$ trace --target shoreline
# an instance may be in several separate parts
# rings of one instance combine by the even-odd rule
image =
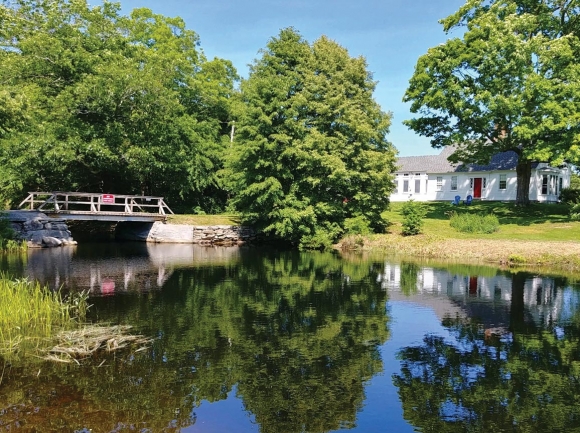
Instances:
[[[382,235],[350,236],[344,238],[335,245],[336,249],[345,252],[386,253],[414,257],[418,259],[428,259],[451,260],[468,263],[476,262],[503,267],[552,267],[556,269],[572,271],[580,271],[580,242],[565,241],[509,240],[474,238],[466,239],[446,238],[429,234],[423,234],[405,237],[397,234],[380,234]]]

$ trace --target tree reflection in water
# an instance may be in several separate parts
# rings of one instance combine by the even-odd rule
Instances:
[[[512,275],[512,293],[509,329],[485,329],[476,322],[462,319],[446,319],[442,324],[452,333],[453,339],[427,334],[422,345],[407,347],[400,351],[401,372],[393,376],[403,406],[405,419],[423,432],[502,432],[506,431],[529,432],[580,432],[580,313],[565,324],[536,324],[525,320],[523,299],[525,280],[531,276],[521,273]]]
[[[321,432],[354,425],[357,411],[363,406],[365,382],[383,369],[378,347],[389,338],[386,294],[376,282],[381,266],[350,264],[330,254],[292,253],[255,256],[243,254],[233,263],[176,270],[162,290],[92,299],[94,321],[134,325],[136,331],[157,338],[149,351],[135,354],[120,354],[100,365],[100,358],[81,366],[39,364],[5,369],[0,390],[0,427],[34,426],[35,431],[72,431],[90,427],[93,432],[141,430],[152,431],[177,431],[195,422],[195,409],[204,401],[212,402],[225,399],[234,389],[263,432]]]

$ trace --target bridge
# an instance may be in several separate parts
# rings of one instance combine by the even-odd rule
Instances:
[[[130,195],[121,195],[97,193],[63,192],[29,192],[29,196],[19,204],[18,208],[40,211],[52,217],[56,217],[66,220],[123,222],[153,222],[167,219],[167,214],[174,214],[161,197]]]

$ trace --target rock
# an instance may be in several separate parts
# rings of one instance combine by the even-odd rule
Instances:
[[[54,219],[48,217],[41,212],[35,211],[24,211],[8,211],[7,216],[18,238],[27,241],[27,245],[31,248],[53,247],[60,246],[66,243],[67,245],[76,244],[72,238],[71,234],[62,218]]]
[[[47,247],[57,247],[62,246],[63,242],[60,240],[54,237],[49,236],[45,236],[43,237],[42,238],[42,245],[43,245]]]

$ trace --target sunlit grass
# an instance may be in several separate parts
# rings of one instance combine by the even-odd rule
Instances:
[[[483,238],[490,240],[566,241],[580,239],[580,222],[571,221],[569,215],[569,207],[562,204],[546,204],[536,203],[526,207],[516,207],[513,203],[491,202],[475,202],[470,206],[454,206],[446,202],[430,202],[424,204],[427,209],[423,232],[447,239],[474,239]],[[498,218],[500,225],[498,232],[483,235],[458,232],[450,226],[450,217],[454,212],[459,214],[494,215]],[[396,234],[401,230],[402,217],[400,211],[403,203],[391,203],[389,210],[382,215],[392,224],[388,232]]]
[[[238,215],[204,215],[182,214],[178,215],[172,215],[168,217],[168,223],[173,224],[206,226],[223,225],[240,225],[240,219]]]
[[[88,305],[86,293],[65,298],[58,292],[51,291],[38,283],[25,280],[11,280],[5,275],[0,274],[0,353],[6,358],[30,350],[39,350],[58,332],[64,329],[71,329],[85,320]]]
[[[373,251],[409,257],[446,260],[486,262],[509,266],[530,266],[580,272],[580,222],[570,220],[568,206],[561,204],[533,204],[528,207],[517,207],[512,203],[490,202],[475,202],[470,206],[454,206],[446,202],[423,203],[427,210],[422,233],[416,236],[402,236],[402,219],[401,208],[403,203],[392,203],[389,210],[382,215],[391,223],[387,233],[367,236],[361,239],[347,236],[336,247],[345,250]],[[496,232],[483,234],[459,232],[450,226],[450,218],[454,213],[478,215],[495,215],[501,224]]]

